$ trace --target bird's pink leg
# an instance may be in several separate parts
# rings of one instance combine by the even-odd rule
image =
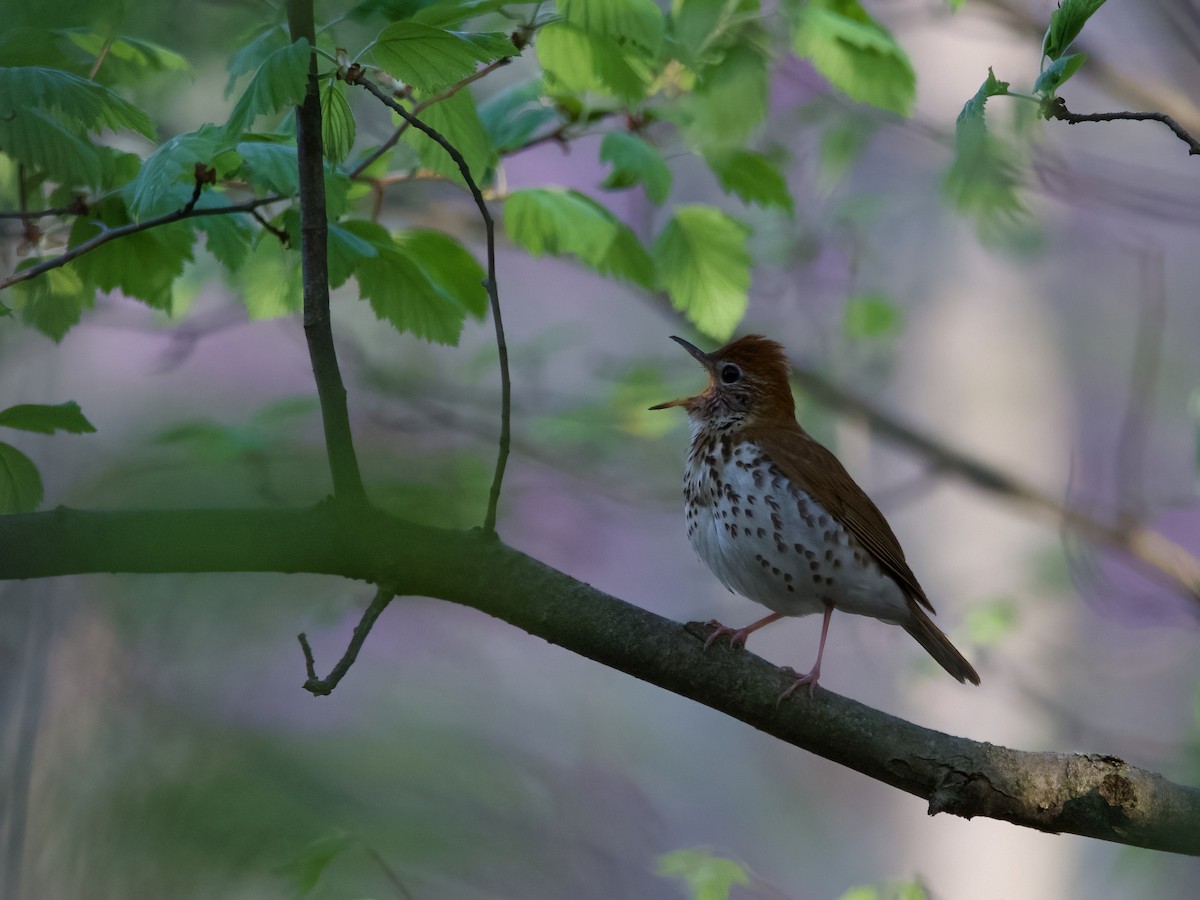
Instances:
[[[731,647],[744,647],[748,636],[755,631],[783,617],[783,613],[774,613],[741,629],[735,629],[723,625],[716,620],[710,620],[707,624],[715,629],[705,642],[706,650],[719,637],[723,635],[731,635]]]
[[[803,676],[799,676],[795,682],[780,695],[779,703],[790,697],[800,686],[807,685],[811,697],[814,692],[819,679],[823,654],[832,613],[834,608],[833,604],[826,600],[817,659],[810,672]]]

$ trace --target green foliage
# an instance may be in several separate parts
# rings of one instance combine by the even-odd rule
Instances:
[[[488,132],[478,114],[473,97],[469,92],[462,91],[426,109],[421,115],[423,122],[441,134],[462,155],[473,178],[478,183],[485,184],[498,157]],[[417,151],[421,167],[464,184],[456,164],[443,147],[416,128],[408,127],[404,132],[404,140]]]
[[[885,882],[879,885],[865,885],[853,887],[842,894],[837,900],[929,900],[929,893],[919,881],[914,880],[902,881],[897,880]]]
[[[1089,18],[1104,4],[1105,0],[1063,0],[1051,14],[1050,24],[1043,41],[1043,55],[1053,60],[1060,59],[1076,38]]]
[[[706,160],[724,191],[737,195],[745,203],[758,205],[766,208],[778,207],[791,216],[794,211],[792,197],[783,174],[775,163],[763,154],[741,149],[717,149],[704,154]]]
[[[744,866],[732,860],[717,856],[705,849],[684,849],[659,856],[657,872],[660,876],[680,879],[687,884],[690,900],[728,900],[732,888],[737,885],[747,885],[751,883],[750,875]]]
[[[642,184],[649,199],[656,204],[663,203],[670,191],[672,176],[659,151],[640,137],[623,132],[606,132],[598,155],[601,161],[610,163],[613,167],[601,186],[607,189],[620,189]]]
[[[345,96],[345,85],[340,81],[334,80],[321,89],[322,140],[324,153],[329,161],[336,164],[345,160],[354,144],[356,133],[356,124],[349,104]]]
[[[861,340],[876,339],[893,335],[902,327],[902,312],[887,294],[879,292],[868,292],[851,296],[846,300],[843,321],[843,327],[846,335],[852,339]]]
[[[560,126],[565,120],[560,111],[544,100],[540,82],[531,81],[512,85],[494,94],[478,107],[478,115],[494,147],[500,154],[521,148],[536,134],[549,130],[549,125]]]
[[[510,238],[535,257],[545,254],[573,256],[593,270],[647,287],[654,282],[654,265],[631,230],[597,202],[575,190],[539,188],[515,191],[505,203],[504,224]]]
[[[56,342],[60,342],[69,330],[80,321],[84,309],[90,308],[94,305],[95,290],[83,280],[73,268],[58,268],[47,272],[34,279],[18,283],[11,288],[14,308],[21,310],[23,320],[40,332]]]
[[[517,54],[517,49],[508,36],[500,33],[471,33],[447,31],[412,21],[399,21],[381,31],[372,49],[373,59],[396,77],[419,91],[429,93],[435,92],[474,73],[477,64],[490,62]]]
[[[302,39],[293,43],[288,43],[268,55],[258,68],[253,78],[236,104],[224,129],[230,136],[235,137],[247,129],[261,116],[284,111],[303,102],[306,91],[311,52],[311,46]]]
[[[40,475],[35,464],[24,454],[8,443],[0,442],[0,514],[24,513],[31,512],[39,506],[44,496],[44,490]]]
[[[705,150],[739,147],[758,130],[766,115],[768,86],[768,59],[764,48],[757,41],[751,40],[732,47],[722,55],[719,61],[703,69],[693,90],[681,99],[678,117],[684,129],[687,141],[693,146]]]
[[[651,0],[560,0],[559,7],[564,20],[581,31],[595,37],[610,40],[620,46],[633,46],[649,57],[657,55],[661,47],[664,31],[664,21],[661,9]]]
[[[304,898],[311,894],[329,864],[354,844],[354,838],[347,832],[339,830],[311,842],[292,860],[277,870],[287,879],[292,897]]]
[[[1034,85],[1034,90],[1046,98],[1053,97],[1059,87],[1071,77],[1086,60],[1086,54],[1079,53],[1060,57],[1042,71]]]
[[[720,341],[728,340],[743,316],[748,302],[751,258],[745,244],[749,229],[742,223],[711,207],[691,205],[680,207],[658,237],[652,249],[660,287],[667,291],[675,308],[683,312],[700,331]]]
[[[909,115],[915,95],[915,75],[906,54],[890,33],[869,16],[857,0],[811,0],[799,10],[793,33],[793,47],[797,55],[806,57],[829,82],[852,99],[903,115]]]
[[[78,404],[72,400],[58,405],[26,404],[15,405],[0,411],[0,426],[44,434],[51,434],[60,431],[77,434],[96,432],[94,426],[87,420]]]
[[[631,104],[636,104],[643,98],[650,81],[650,74],[635,46],[627,51],[614,39],[596,36],[565,22],[554,22],[541,29],[536,47],[538,60],[543,70],[547,86],[554,93],[587,95],[592,93],[613,95]]]

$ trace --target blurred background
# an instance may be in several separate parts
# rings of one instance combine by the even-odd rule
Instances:
[[[299,631],[306,631],[323,672],[339,657],[370,591],[332,578],[253,575],[113,576],[0,584],[0,880],[12,897],[685,898],[725,878],[732,898],[866,898],[922,889],[935,898],[1194,897],[1200,861],[986,821],[926,816],[925,803],[462,607],[417,597],[393,601],[337,692],[316,700],[304,691]],[[1200,553],[1196,442],[1200,376],[1200,165],[1166,128],[1150,123],[1067,124],[1026,121],[1005,97],[989,102],[992,130],[1012,143],[1025,211],[979,229],[943,198],[956,115],[992,68],[1018,90],[1032,85],[1051,2],[869,3],[907,50],[918,75],[915,114],[906,121],[837,98],[807,63],[784,58],[774,72],[764,148],[784,159],[796,215],[742,208],[721,194],[698,161],[678,155],[670,202],[658,210],[637,189],[603,198],[644,238],[681,202],[718,202],[752,223],[756,266],[744,325],[784,342],[795,361],[910,426],[1102,521],[1135,520]],[[889,517],[946,630],[982,674],[982,688],[958,686],[897,629],[847,615],[834,617],[821,685],[928,727],[1016,748],[1112,754],[1185,783],[1200,784],[1200,663],[1195,604],[1136,567],[880,435],[874,420],[797,392],[801,422],[836,452]],[[725,591],[693,554],[684,534],[680,490],[687,431],[682,412],[647,413],[649,404],[700,390],[704,374],[667,336],[680,332],[711,348],[663,303],[560,259],[534,259],[503,242],[498,268],[514,377],[514,450],[498,522],[505,541],[600,589],[674,619],[750,623],[761,609]],[[11,320],[0,326],[0,403],[78,401],[98,432],[82,436],[5,435],[40,464],[50,507],[315,503],[329,491],[309,362],[298,317],[252,322],[209,260],[184,274],[172,319],[119,296],[106,296],[59,345]],[[458,348],[396,335],[348,292],[335,294],[335,329],[364,473],[376,502],[412,518],[469,528],[482,520],[498,428],[498,379],[491,322],[469,324]],[[1105,5],[1080,38],[1090,61],[1063,92],[1073,110],[1159,109],[1200,133],[1200,6],[1166,0]],[[187,54],[195,68],[146,85],[142,97],[169,135],[227,115],[224,66],[234,40],[272,12],[258,3],[130,4],[121,28]],[[467,195],[448,183],[418,182],[388,191],[381,218],[392,228],[422,224],[458,234],[482,257],[482,233]],[[551,141],[504,160],[506,189],[557,183],[598,193],[597,135],[562,149]],[[780,665],[810,665],[819,622],[789,620],[755,635],[750,650]],[[388,119],[356,97],[362,142],[388,134]],[[520,61],[478,86],[482,97],[531,73]]]

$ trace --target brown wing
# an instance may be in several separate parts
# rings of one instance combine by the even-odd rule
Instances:
[[[902,547],[883,515],[831,452],[814,440],[797,424],[790,425],[752,426],[743,432],[746,438],[757,443],[773,463],[791,480],[812,496],[834,516],[912,598],[932,612],[933,608],[905,559]]]

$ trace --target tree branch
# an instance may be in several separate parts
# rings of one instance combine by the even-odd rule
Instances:
[[[298,638],[305,660],[307,677],[303,687],[315,696],[326,696],[330,694],[354,663],[362,646],[378,618],[396,594],[385,588],[379,587],[371,603],[363,614],[342,657],[326,678],[321,678],[316,675],[314,657],[305,633],[299,633]]]
[[[931,813],[989,817],[1048,832],[1065,832],[1142,847],[1200,856],[1200,789],[1180,785],[1111,756],[1019,751],[940,733],[896,718],[825,690],[777,705],[778,694],[791,681],[783,671],[750,653],[717,647],[705,653],[703,625],[683,626],[594,589],[478,531],[460,532],[418,526],[366,507],[330,501],[312,508],[296,510],[210,510],[91,512],[64,509],[0,518],[0,580],[101,572],[314,572],[384,584],[397,593],[435,597],[471,606],[576,653],[716,709],[769,734],[926,800]]]
[[[1047,119],[1057,119],[1072,124],[1088,122],[1102,122],[1123,120],[1136,121],[1156,121],[1167,125],[1175,135],[1189,147],[1189,155],[1200,155],[1200,142],[1194,137],[1172,117],[1164,113],[1152,112],[1133,112],[1127,111],[1103,113],[1081,114],[1072,112],[1066,107],[1065,100],[1061,97],[1056,97],[1050,102],[1042,105],[1042,115]]]
[[[418,129],[442,147],[455,163],[472,195],[485,225],[487,264],[487,281],[484,285],[488,293],[495,330],[501,378],[501,426],[496,463],[483,528],[486,533],[495,534],[498,504],[511,444],[511,384],[506,339],[501,314],[496,270],[494,222],[478,184],[473,177],[464,157],[444,136],[417,118],[392,97],[367,78],[361,66],[351,66],[344,75],[347,84],[359,84],[403,118],[407,124]]]
[[[353,501],[366,499],[350,428],[345,387],[340,372],[331,327],[328,266],[328,237],[320,104],[315,52],[310,54],[306,95],[303,104],[297,108],[296,117],[302,269],[305,334],[320,403],[326,447],[335,496]],[[287,0],[287,15],[292,42],[305,40],[315,48],[315,31],[312,0]]]

